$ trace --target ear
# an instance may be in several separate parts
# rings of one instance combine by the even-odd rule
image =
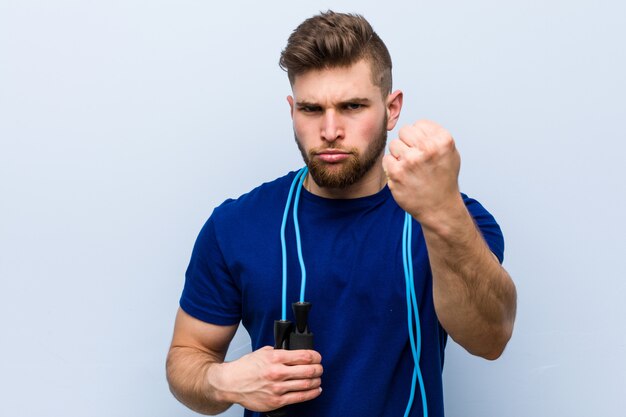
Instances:
[[[388,95],[386,102],[387,122],[387,130],[390,131],[395,127],[399,118],[401,112],[403,101],[403,94],[400,90],[396,90],[396,91]]]
[[[289,104],[290,108],[290,113],[293,120],[294,108],[294,100],[292,96],[287,96],[287,100]]]

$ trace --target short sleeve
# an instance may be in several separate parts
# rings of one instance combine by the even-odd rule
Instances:
[[[191,259],[186,272],[185,284],[180,301],[180,306],[185,312],[202,321],[218,325],[230,325],[237,324],[241,318],[241,292],[230,274],[217,238],[214,221],[214,213],[201,230],[193,248]]]
[[[462,194],[463,199],[468,210],[472,216],[482,235],[490,249],[496,256],[501,264],[504,259],[504,238],[500,227],[493,216],[477,201],[464,194]]]

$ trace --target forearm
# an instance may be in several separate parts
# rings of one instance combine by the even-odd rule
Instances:
[[[232,403],[223,401],[218,391],[209,383],[209,375],[213,367],[218,366],[223,361],[201,350],[189,347],[179,347],[173,346],[169,352],[166,365],[167,377],[171,392],[182,403],[191,409],[202,414],[213,415],[221,413],[230,407]]]
[[[516,308],[516,289],[510,277],[491,252],[462,201],[461,197],[450,206],[422,222],[426,242],[433,276],[433,294],[436,312],[440,322],[453,339],[466,348],[470,353],[490,359],[499,357],[512,334]]]

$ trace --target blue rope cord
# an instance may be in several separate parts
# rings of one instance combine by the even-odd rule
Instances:
[[[411,245],[412,241],[412,217],[406,212],[402,240],[403,263],[406,286],[407,312],[409,337],[414,364],[414,368],[410,396],[404,416],[408,417],[413,404],[416,384],[419,380],[420,391],[422,402],[422,409],[424,417],[428,416],[425,388],[421,371],[419,364],[421,353],[421,332],[418,307],[415,290],[413,270]],[[414,332],[414,324],[415,326],[415,335]]]
[[[305,289],[306,285],[306,273],[305,264],[303,259],[301,243],[300,231],[298,219],[298,211],[299,199],[301,191],[303,187],[303,183],[307,173],[307,168],[305,167],[302,174],[295,198],[293,212],[294,225],[295,231],[297,248],[297,252],[301,270],[301,283],[300,302],[304,302]]]
[[[281,239],[282,263],[282,305],[281,320],[286,321],[287,307],[286,309],[287,275],[287,258],[286,247],[285,232],[289,209],[291,202],[294,189],[300,178],[304,178],[307,171],[306,166],[298,171],[290,187],[288,196],[283,216],[280,233]]]

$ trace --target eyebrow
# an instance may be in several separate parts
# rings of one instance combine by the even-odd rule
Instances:
[[[345,100],[343,100],[338,103],[338,105],[353,104],[369,104],[371,100],[367,98],[363,98],[355,97],[356,98],[352,98]],[[296,102],[297,107],[305,107],[309,106],[313,107],[317,107],[321,106],[317,103],[304,100],[301,101]]]

